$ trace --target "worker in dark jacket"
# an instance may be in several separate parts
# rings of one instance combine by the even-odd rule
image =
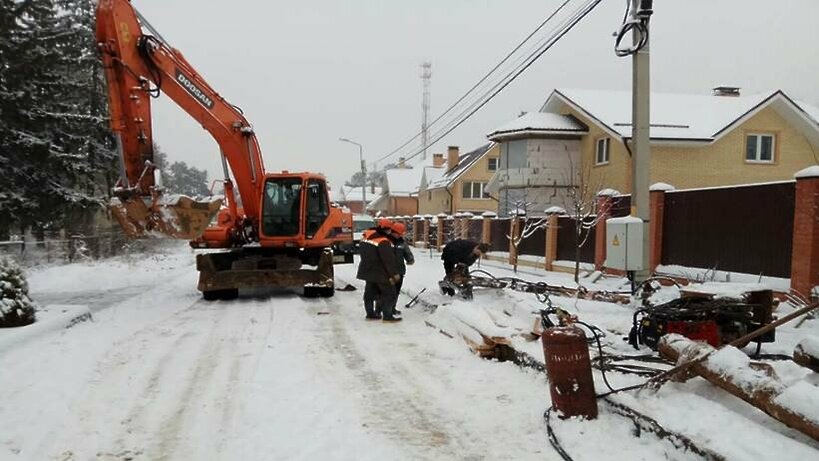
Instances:
[[[401,290],[406,273],[406,265],[414,265],[414,256],[408,244],[404,239],[406,227],[403,223],[397,222],[392,225],[391,229],[396,261],[398,267],[398,271],[401,277],[396,286],[397,293],[400,295]]]
[[[480,243],[473,240],[465,239],[456,239],[446,245],[443,249],[441,257],[447,277],[451,277],[457,264],[462,264],[467,267],[472,265],[477,259],[485,254],[489,249],[489,245],[485,243]]]
[[[395,322],[402,319],[394,314],[394,310],[397,299],[396,283],[401,279],[395,259],[395,251],[390,238],[391,227],[392,223],[388,219],[379,220],[376,228],[366,232],[360,246],[360,261],[357,273],[357,278],[366,282],[364,294],[364,301],[367,320],[376,320],[380,318],[375,307],[379,306],[384,322]]]

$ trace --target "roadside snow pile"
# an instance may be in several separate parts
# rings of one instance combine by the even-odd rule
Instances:
[[[11,258],[0,257],[0,327],[16,327],[30,324],[35,321],[35,306],[28,296],[28,284],[20,267]]]
[[[165,254],[146,254],[128,255],[97,261],[87,261],[61,266],[49,266],[36,269],[30,273],[29,279],[32,293],[68,293],[85,291],[94,288],[103,288],[113,290],[140,285],[152,284],[180,273],[185,274],[190,272],[195,259],[190,248],[184,242],[161,250]]]

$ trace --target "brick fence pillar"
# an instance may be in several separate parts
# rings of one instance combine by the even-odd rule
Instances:
[[[819,166],[813,166],[795,173],[796,184],[791,273],[791,288],[802,295],[810,297],[813,288],[819,286]]]
[[[597,219],[595,229],[595,247],[594,262],[596,270],[601,270],[605,264],[606,256],[606,221],[611,215],[611,210],[613,203],[613,198],[620,193],[612,189],[606,189],[598,192],[597,203]]]
[[[665,192],[674,191],[674,187],[665,183],[656,183],[650,186],[649,243],[650,247],[649,262],[649,269],[652,274],[662,262],[662,248],[664,217]]]
[[[491,244],[491,221],[495,216],[494,214],[484,213],[483,215],[481,237],[481,242],[484,243]]]
[[[544,269],[551,271],[553,268],[553,263],[557,258],[557,248],[559,225],[559,219],[558,214],[554,213],[547,216],[547,225],[545,235],[546,242],[545,245],[545,262]]]
[[[436,230],[436,247],[439,251],[444,245],[444,229],[446,218],[446,214],[442,215],[438,215],[438,222]]]
[[[429,240],[430,224],[430,220],[428,219],[424,219],[423,222],[423,240],[424,248],[429,248]]]

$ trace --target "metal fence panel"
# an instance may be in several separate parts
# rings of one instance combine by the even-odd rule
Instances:
[[[795,182],[740,187],[672,192],[665,193],[663,227],[663,240],[662,263],[780,277],[790,277],[795,193]]]
[[[490,224],[491,228],[490,232],[491,244],[491,251],[508,252],[509,250],[509,240],[507,236],[509,233],[510,219],[493,219]]]
[[[575,230],[576,220],[570,217],[562,216],[558,218],[557,260],[575,261],[576,256],[575,235]],[[588,236],[581,247],[580,256],[580,262],[589,263],[594,263],[595,243],[595,227],[591,227],[588,231]]]
[[[518,253],[522,255],[545,256],[545,249],[546,245],[545,241],[546,235],[545,222],[544,225],[535,230],[526,238],[521,241],[518,247]],[[537,222],[540,219],[530,219]]]

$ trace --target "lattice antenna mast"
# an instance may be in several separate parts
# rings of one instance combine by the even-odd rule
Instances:
[[[422,155],[422,159],[426,160],[429,141],[428,125],[430,106],[430,88],[432,72],[431,69],[432,64],[429,62],[425,62],[421,64],[421,75],[423,91],[422,104],[422,123],[421,127],[423,154]]]

